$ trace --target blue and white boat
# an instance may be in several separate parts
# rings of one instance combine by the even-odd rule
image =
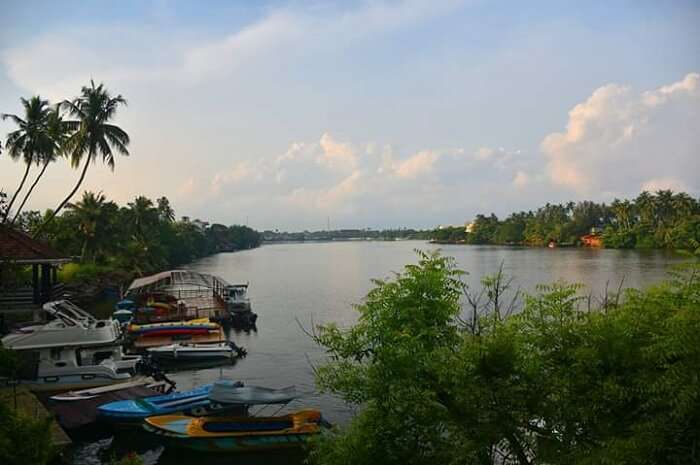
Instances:
[[[206,384],[186,392],[177,392],[138,399],[117,401],[101,405],[98,409],[98,415],[103,419],[117,423],[139,423],[149,416],[179,413],[200,414],[206,413],[211,403],[209,394],[214,384]]]

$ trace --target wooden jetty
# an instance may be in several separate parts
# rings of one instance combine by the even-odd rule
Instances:
[[[72,443],[70,438],[54,417],[39,400],[36,395],[23,386],[17,386],[16,391],[12,388],[6,388],[0,389],[0,401],[14,409],[16,398],[16,406],[19,412],[24,415],[35,418],[44,417],[52,417],[51,427],[50,425],[53,445],[60,448],[66,447]]]

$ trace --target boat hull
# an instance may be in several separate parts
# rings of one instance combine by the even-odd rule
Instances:
[[[282,416],[262,417],[238,416],[208,416],[196,418],[180,415],[155,416],[146,418],[144,427],[147,431],[157,434],[174,446],[208,452],[241,452],[299,447],[311,436],[319,433],[323,422],[319,410],[303,410]]]
[[[206,452],[245,452],[262,451],[292,448],[298,448],[304,445],[311,435],[307,433],[305,434],[277,434],[261,436],[237,437],[195,438],[190,438],[183,436],[179,436],[162,433],[157,433],[165,439],[168,443],[174,447]],[[154,428],[147,427],[147,431],[156,432]]]

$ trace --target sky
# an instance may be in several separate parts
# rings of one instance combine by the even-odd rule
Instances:
[[[21,112],[19,98],[39,94],[53,102],[75,97],[91,78],[126,98],[129,105],[119,109],[115,122],[131,135],[130,157],[117,157],[114,172],[100,163],[90,166],[83,189],[99,191],[123,205],[138,195],[169,198],[178,214],[226,224],[248,224],[256,229],[309,230],[332,228],[434,227],[439,224],[462,224],[481,212],[504,216],[513,211],[533,209],[547,202],[589,199],[599,201],[636,196],[641,190],[673,189],[700,194],[700,1],[506,2],[444,0],[420,1],[283,2],[130,0],[60,1],[3,0],[0,21],[0,113]],[[33,210],[54,207],[69,192],[80,174],[64,161],[50,167],[28,204]],[[13,193],[24,169],[3,153],[0,157],[0,188]],[[14,128],[9,121],[0,122],[0,141]]]

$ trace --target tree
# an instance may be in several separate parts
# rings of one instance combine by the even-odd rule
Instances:
[[[103,219],[103,208],[105,204],[105,197],[101,192],[96,194],[92,192],[85,191],[81,200],[74,204],[68,204],[67,208],[71,210],[72,213],[77,220],[79,225],[79,231],[83,238],[83,244],[81,250],[81,260],[85,261],[92,256],[94,261],[95,254],[94,252],[98,226]]]
[[[60,113],[60,108],[55,108],[49,111],[45,123],[45,130],[50,140],[43,152],[39,154],[38,161],[43,167],[26,193],[15,214],[11,221],[11,225],[15,223],[28,199],[41,178],[45,172],[49,164],[55,162],[58,157],[62,155],[71,130],[71,125],[64,121]]]
[[[167,222],[172,223],[175,219],[175,213],[173,209],[170,204],[169,200],[163,196],[157,200],[157,206],[158,214],[161,220]]]
[[[51,151],[53,143],[46,127],[46,122],[49,116],[49,102],[36,95],[29,100],[22,98],[20,99],[24,109],[24,119],[14,114],[2,114],[2,120],[11,119],[19,128],[8,134],[6,141],[6,148],[9,155],[13,160],[23,158],[26,168],[19,184],[6,208],[2,221],[3,223],[7,222],[11,209],[28,176],[31,165],[40,162],[40,158],[43,154]]]
[[[78,167],[85,157],[83,168],[77,183],[68,195],[51,214],[35,234],[40,234],[47,224],[53,220],[70,200],[80,187],[84,179],[90,163],[95,162],[98,156],[113,170],[115,164],[114,155],[115,151],[125,156],[129,155],[127,147],[130,141],[128,134],[119,127],[110,123],[115,116],[119,105],[126,105],[126,100],[120,95],[113,97],[101,82],[97,87],[92,79],[89,86],[84,86],[81,91],[81,95],[72,101],[64,101],[63,105],[76,120],[68,123],[76,129],[66,142],[66,148],[71,158],[72,167]]]
[[[481,314],[478,332],[460,324],[460,277],[451,260],[437,255],[421,255],[417,265],[409,265],[391,281],[379,281],[360,306],[358,322],[347,330],[332,324],[320,326],[313,337],[328,351],[328,362],[316,369],[318,386],[358,406],[360,411],[347,427],[337,428],[315,440],[310,460],[317,464],[411,464],[526,465],[601,464],[643,465],[699,463],[700,455],[700,348],[694,341],[700,329],[700,269],[696,267],[679,272],[669,282],[645,291],[629,291],[623,301],[597,309],[585,306],[579,286],[559,283],[539,287],[536,293],[526,296],[522,312],[503,318]],[[495,279],[485,279],[483,284],[494,287]]]

